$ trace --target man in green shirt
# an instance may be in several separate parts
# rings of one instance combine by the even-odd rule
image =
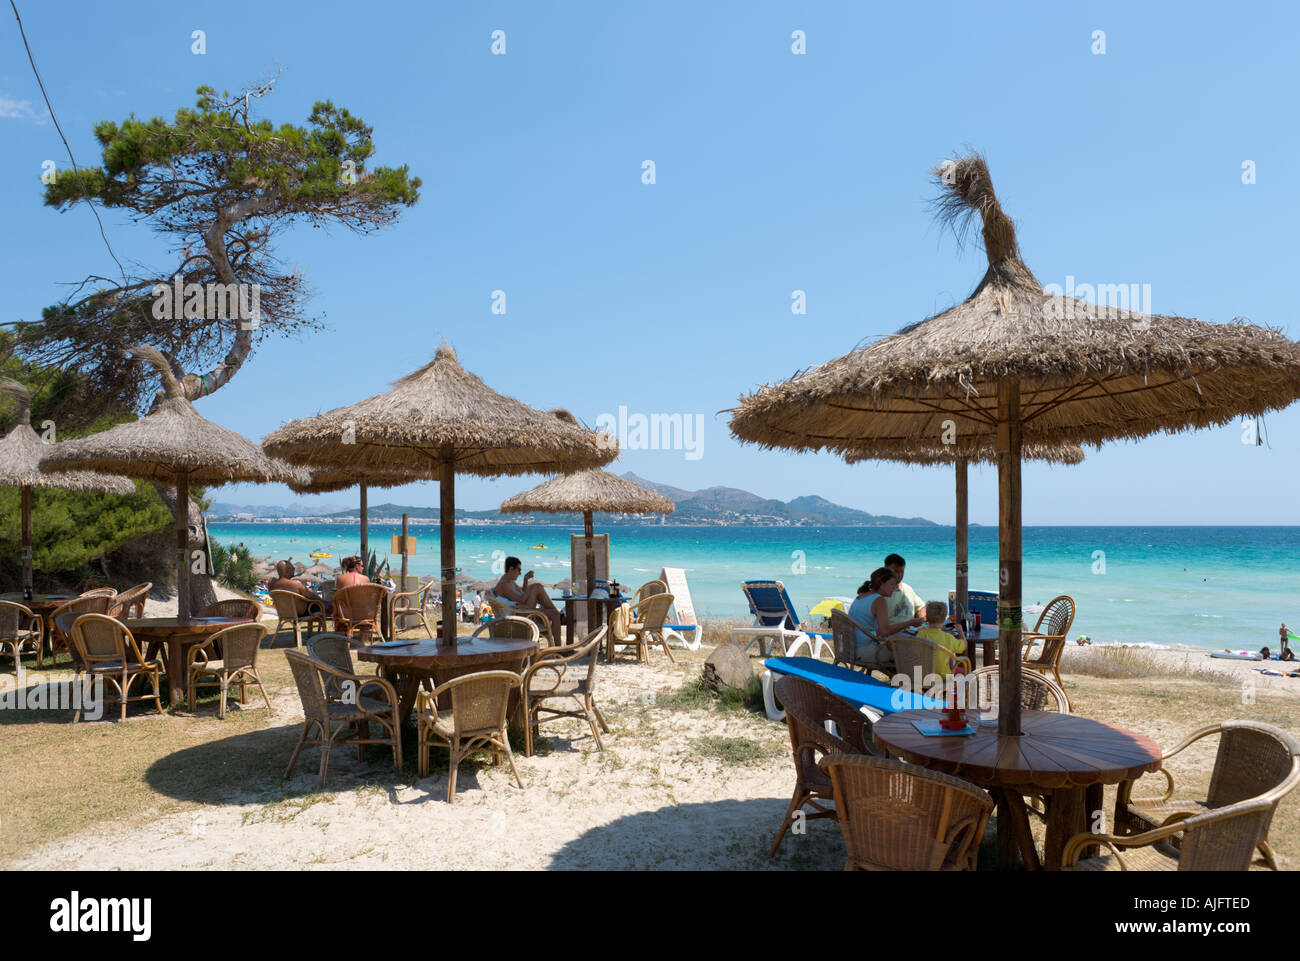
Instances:
[[[890,554],[885,558],[884,566],[894,572],[898,579],[898,586],[889,599],[890,603],[889,614],[892,623],[909,620],[922,615],[925,604],[925,600],[903,581],[905,570],[905,560],[899,554]]]

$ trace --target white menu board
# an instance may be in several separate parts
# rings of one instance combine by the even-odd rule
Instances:
[[[674,596],[673,611],[669,622],[684,625],[697,624],[693,603],[683,568],[663,568],[659,578],[666,584],[668,592]]]

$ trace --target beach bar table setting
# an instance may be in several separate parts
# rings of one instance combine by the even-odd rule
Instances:
[[[413,480],[438,480],[440,489],[441,596],[454,602],[444,603],[440,636],[453,641],[457,637],[455,526],[455,478],[458,474],[491,477],[536,473],[565,473],[610,463],[619,452],[601,436],[492,390],[478,377],[462,368],[453,347],[443,342],[431,362],[398,380],[390,391],[308,418],[291,421],[263,439],[265,452],[311,470],[367,472],[376,470],[389,477],[405,476]]]
[[[483,635],[463,638],[451,644],[438,639],[411,642],[391,641],[363,647],[355,652],[357,659],[377,664],[381,675],[393,683],[399,694],[399,717],[402,724],[408,722],[420,685],[427,681],[434,687],[465,674],[493,670],[506,670],[521,674],[527,661],[538,649],[538,641],[519,638],[496,638]],[[519,709],[519,692],[517,688],[511,694],[509,714],[511,729],[522,733],[522,715]]]
[[[977,729],[973,735],[932,735],[919,732],[914,722],[938,722],[946,713],[941,710],[909,710],[888,715],[873,725],[875,742],[903,760],[964,779],[988,789],[998,802],[997,830],[1000,868],[1011,867],[1012,852],[1018,848],[1026,869],[1060,870],[1065,844],[1076,835],[1090,831],[1094,812],[1102,810],[1103,787],[1133,780],[1162,767],[1160,746],[1146,736],[1072,714],[1026,710],[1021,713],[1022,732],[1018,735],[1000,734],[993,722],[980,722],[972,712],[969,723]],[[1041,793],[1047,797],[1047,826],[1043,858],[1039,861],[1029,824],[1024,793]]]
[[[183,701],[186,688],[185,666],[187,653],[190,648],[206,644],[211,636],[224,629],[249,622],[247,618],[205,617],[150,617],[137,619],[127,619],[122,622],[141,645],[142,649],[161,645],[164,649],[164,661],[169,689],[169,702],[173,707]]]
[[[253,442],[204,418],[188,400],[187,389],[200,390],[199,386],[184,387],[176,378],[166,358],[153,347],[137,346],[131,351],[154,368],[163,388],[151,412],[143,417],[90,436],[53,445],[40,461],[41,471],[94,470],[175,486],[177,501],[175,511],[178,617],[184,621],[192,614],[191,573],[204,554],[191,551],[190,484],[213,486],[234,482],[307,482],[308,473],[271,459]]]

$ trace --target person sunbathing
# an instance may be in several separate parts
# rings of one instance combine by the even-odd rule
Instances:
[[[268,583],[268,590],[274,591],[280,590],[289,592],[299,596],[294,599],[298,615],[321,612],[330,614],[330,604],[294,576],[293,564],[286,559],[276,563],[277,578]]]
[[[534,572],[530,571],[524,574],[522,587],[516,584],[522,568],[522,563],[519,558],[511,556],[506,558],[505,573],[498,582],[493,592],[509,608],[520,610],[541,610],[551,622],[551,638],[559,638],[562,621],[560,613],[540,583],[533,580]]]
[[[342,571],[336,579],[336,588],[341,589],[357,585],[370,583],[369,578],[361,570],[361,558],[357,556],[342,558]]]

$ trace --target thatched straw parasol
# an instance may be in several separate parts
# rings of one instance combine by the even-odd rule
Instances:
[[[89,469],[166,484],[174,484],[177,492],[176,522],[178,578],[178,617],[190,617],[188,512],[190,484],[217,485],[233,482],[307,482],[307,473],[270,458],[251,441],[202,417],[187,399],[163,355],[151,347],[132,347],[132,353],[154,366],[161,378],[165,394],[151,413],[139,419],[87,437],[54,445],[40,460],[42,472]]]
[[[594,578],[593,512],[670,514],[676,509],[672,500],[604,470],[589,469],[568,475],[551,478],[535,488],[511,497],[500,505],[502,513],[582,513],[584,521],[585,569],[589,580]],[[595,624],[597,601],[588,601],[588,624]],[[557,410],[551,412],[561,419],[576,421],[568,411]]]
[[[996,463],[996,452],[991,449],[978,452],[974,457],[956,454],[947,448],[941,447],[928,450],[918,450],[908,455],[895,458],[876,458],[863,454],[850,454],[845,457],[847,463],[854,464],[869,460],[881,459],[894,460],[913,465],[953,464],[955,474],[955,542],[956,554],[954,620],[960,622],[966,620],[969,609],[969,573],[968,466],[971,460],[981,463]],[[1041,461],[1051,464],[1076,465],[1085,460],[1085,452],[1078,445],[1056,445],[1030,444],[1023,447],[1022,453],[1023,459]],[[973,648],[968,648],[968,653],[973,654]]]
[[[9,378],[0,378],[0,394],[10,395],[18,405],[18,423],[0,442],[0,486],[20,487],[21,519],[22,586],[25,595],[33,587],[31,524],[31,487],[54,487],[84,493],[106,493],[124,496],[134,492],[134,485],[125,478],[85,471],[45,474],[39,470],[39,461],[52,447],[43,442],[30,425],[30,392],[23,384]]]
[[[730,424],[736,437],[769,447],[892,455],[935,446],[953,432],[957,451],[971,454],[991,447],[998,452],[1000,499],[1000,733],[1020,734],[1021,580],[1020,463],[1023,443],[1092,443],[1213,425],[1286,407],[1300,396],[1300,346],[1276,331],[1242,323],[1212,324],[1182,317],[1145,314],[1047,293],[1020,258],[1013,224],[998,202],[983,158],[967,155],[936,170],[941,218],[955,226],[969,225],[978,213],[989,269],[965,302],[787,381],[744,397]]]
[[[418,479],[437,479],[440,484],[440,534],[442,595],[455,597],[454,480],[457,473],[487,476],[568,472],[609,463],[619,452],[604,435],[570,424],[490,389],[476,376],[462,368],[454,350],[444,342],[429,363],[395,383],[393,390],[312,418],[290,422],[267,437],[263,445],[267,452],[295,464],[318,469],[354,470],[359,474],[371,470]],[[456,636],[455,605],[443,605],[443,637],[451,642]]]

